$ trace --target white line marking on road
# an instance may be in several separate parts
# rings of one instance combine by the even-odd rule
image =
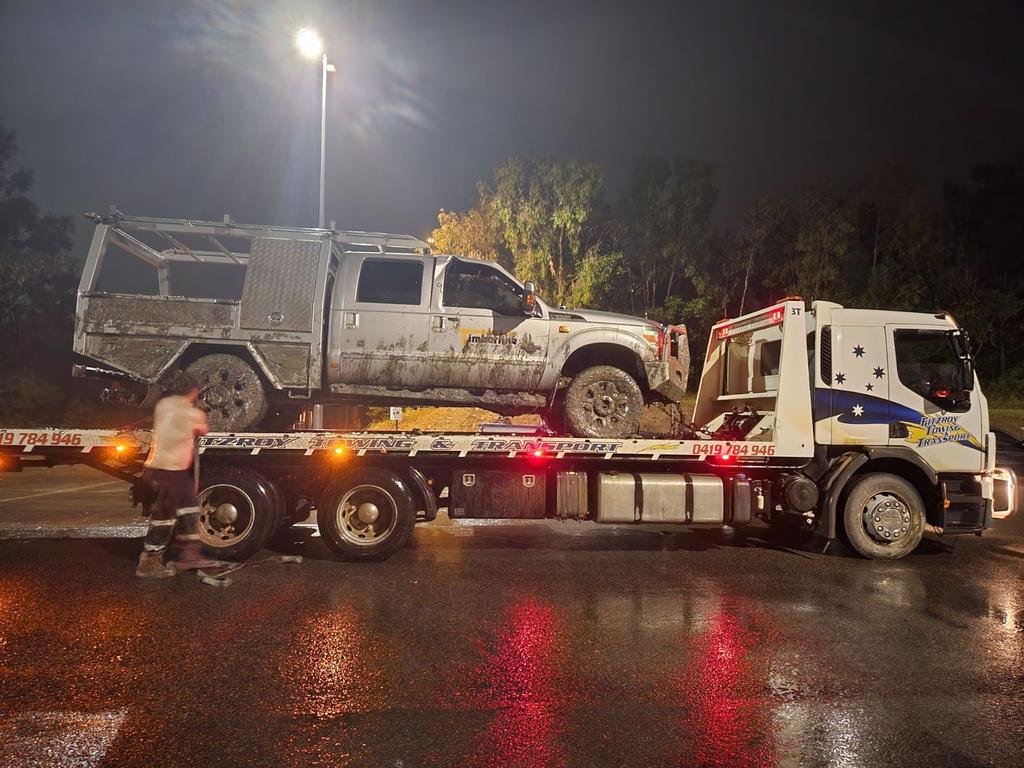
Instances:
[[[128,710],[122,709],[93,713],[68,711],[64,712],[35,711],[17,714],[0,721],[0,754],[4,756],[0,762],[6,768],[16,768],[45,765],[90,768],[100,763],[117,736]]]
[[[123,482],[115,480],[106,482],[77,486],[69,488],[42,492],[9,498],[0,499],[0,504],[40,497],[74,492],[93,488],[104,487]]]

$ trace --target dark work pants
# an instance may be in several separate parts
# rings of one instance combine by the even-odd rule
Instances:
[[[158,553],[166,557],[168,547],[172,541],[180,548],[188,542],[199,540],[199,508],[192,475],[188,470],[177,471],[146,468],[141,479],[156,489],[156,500],[151,509],[149,528],[145,538],[144,551],[150,553]]]

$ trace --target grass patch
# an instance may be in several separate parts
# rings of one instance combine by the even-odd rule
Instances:
[[[990,422],[990,427],[997,427],[1018,436],[1024,436],[1024,407],[1008,408],[994,406],[990,406],[989,410]]]

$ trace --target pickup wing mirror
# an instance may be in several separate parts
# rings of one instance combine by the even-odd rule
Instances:
[[[528,316],[533,316],[537,314],[537,300],[535,290],[535,284],[531,281],[526,281],[524,287],[522,309],[524,314]]]

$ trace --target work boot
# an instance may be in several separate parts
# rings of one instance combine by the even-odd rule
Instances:
[[[140,555],[138,564],[135,573],[137,577],[144,578],[155,578],[159,579],[173,577],[177,572],[175,568],[164,563],[161,552],[148,552],[144,551]]]
[[[201,541],[187,541],[182,546],[179,552],[172,562],[174,568],[179,571],[201,569],[213,569],[231,566],[233,563],[210,558],[204,555],[201,550]]]

